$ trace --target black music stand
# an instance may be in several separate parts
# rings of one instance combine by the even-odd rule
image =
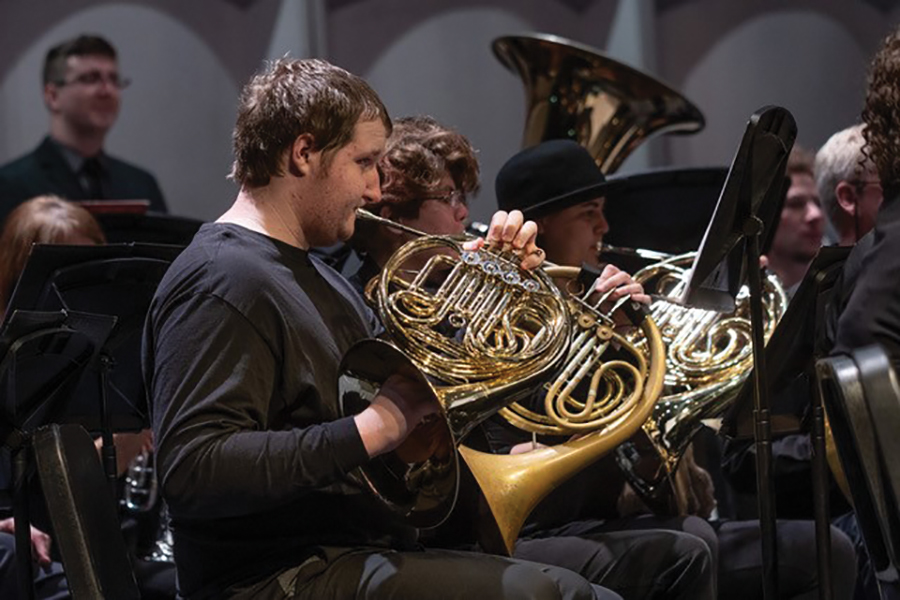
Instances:
[[[834,285],[842,271],[845,260],[851,251],[851,247],[822,247],[812,261],[791,302],[765,348],[766,364],[775,366],[766,373],[765,388],[769,390],[786,389],[797,377],[807,376],[812,382],[815,378],[815,360],[828,352],[824,345],[824,332],[821,328]],[[771,432],[781,434],[799,433],[807,428],[811,429],[814,512],[815,516],[818,569],[821,599],[830,599],[832,595],[830,564],[830,525],[828,515],[828,468],[826,460],[824,407],[816,397],[808,414],[810,422],[805,425],[796,419],[771,416]],[[753,386],[749,380],[741,389],[724,420],[720,433],[733,440],[753,438]]]
[[[83,372],[94,361],[115,325],[115,317],[62,311],[44,312],[11,310],[0,332],[0,384],[5,391],[0,409],[0,442],[11,454],[11,476],[16,547],[22,549],[31,548],[27,484],[31,469],[31,437],[34,430],[45,423],[64,421],[68,402]],[[22,598],[34,598],[31,552],[23,549],[17,554],[16,567],[19,574],[19,593]]]
[[[34,247],[9,304],[11,311],[19,308],[48,311],[64,310],[85,312],[116,317],[115,326],[99,352],[99,359],[90,366],[67,406],[67,422],[79,424],[89,431],[103,437],[103,463],[111,488],[115,489],[116,473],[115,449],[112,438],[112,431],[137,431],[148,426],[149,420],[140,362],[141,333],[150,302],[161,278],[182,247],[144,244],[120,244],[101,246],[38,245]]]
[[[204,222],[195,219],[150,213],[146,214],[140,214],[121,212],[99,212],[94,215],[103,228],[108,243],[130,243],[165,244],[187,246]]]
[[[779,390],[785,388],[797,377],[804,374],[814,376],[814,362],[830,350],[823,347],[825,333],[819,328],[825,318],[825,312],[833,286],[841,272],[852,247],[821,247],[814,258],[796,291],[786,311],[767,344],[765,352],[767,363],[776,366],[767,372],[767,390]],[[752,386],[748,381],[740,390],[727,414],[723,418],[720,434],[734,440],[749,439],[753,437],[752,412]],[[805,428],[798,420],[773,420],[773,432],[783,434],[799,432]]]
[[[771,436],[769,418],[768,394],[764,387],[765,367],[760,258],[763,231],[772,236],[773,224],[779,214],[786,189],[785,166],[796,135],[796,124],[790,112],[783,108],[770,106],[759,109],[751,116],[742,140],[733,161],[724,187],[694,263],[683,295],[679,301],[682,305],[733,313],[735,306],[735,297],[747,277],[750,294],[750,305],[753,346],[758,485],[763,558],[764,598],[774,600],[777,596],[777,556],[774,507],[771,496]]]

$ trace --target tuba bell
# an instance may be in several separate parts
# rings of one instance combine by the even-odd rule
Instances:
[[[567,280],[569,310],[573,332],[563,366],[546,387],[541,410],[534,410],[515,401],[499,411],[500,415],[516,427],[531,433],[561,435],[585,434],[560,444],[517,455],[496,455],[461,446],[460,453],[479,486],[491,515],[480,523],[483,548],[495,554],[510,554],[521,527],[536,505],[555,488],[632,436],[649,416],[662,389],[665,364],[663,340],[652,318],[626,298],[615,303],[609,312],[601,310],[608,294],[593,302],[589,300],[591,288],[578,283],[579,269],[567,267],[547,267],[547,274]],[[629,336],[620,332],[623,317],[636,332]],[[641,349],[635,344],[634,339],[641,339]]]
[[[367,297],[380,317],[388,340],[364,340],[351,347],[342,360],[338,388],[344,415],[360,413],[389,376],[398,372],[421,383],[431,394],[426,401],[437,402],[439,414],[420,424],[396,450],[375,458],[356,471],[356,477],[395,512],[417,527],[435,527],[447,517],[455,502],[458,486],[457,444],[478,424],[509,402],[521,397],[556,369],[568,346],[570,327],[566,303],[548,276],[540,270],[523,271],[516,256],[506,252],[466,251],[459,239],[449,236],[431,236],[360,210],[358,217],[419,235],[398,249],[367,288]]]
[[[650,309],[666,344],[666,365],[665,388],[650,417],[635,438],[616,449],[617,462],[631,485],[649,507],[658,513],[685,513],[684,501],[673,482],[676,469],[694,437],[705,421],[718,418],[731,406],[752,368],[752,343],[749,313],[749,289],[743,285],[736,298],[736,310],[730,314],[680,306],[667,299],[680,297],[696,252],[666,258],[639,271],[633,276],[653,298]],[[779,278],[771,272],[763,278],[764,338],[767,342],[787,307],[787,298]]]
[[[615,172],[628,155],[647,138],[658,133],[696,133],[704,127],[705,121],[699,109],[682,95],[649,75],[606,56],[598,50],[560,37],[544,34],[531,34],[500,37],[493,41],[493,51],[503,65],[521,77],[526,92],[526,120],[523,147],[529,147],[550,139],[572,139],[587,148],[604,174]]]

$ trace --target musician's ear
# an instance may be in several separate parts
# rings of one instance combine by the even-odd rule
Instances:
[[[305,133],[298,136],[290,146],[288,160],[288,169],[290,173],[299,176],[308,176],[313,170],[321,165],[322,153],[315,150],[315,141],[311,134]]]
[[[840,181],[835,188],[835,195],[838,203],[842,210],[851,216],[855,215],[857,210],[857,197],[856,188],[850,183],[846,181]]]

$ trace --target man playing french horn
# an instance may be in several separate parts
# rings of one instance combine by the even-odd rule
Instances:
[[[707,521],[715,504],[711,478],[687,454],[680,467],[684,481],[690,482],[691,513],[679,516],[651,515],[623,520],[613,518],[616,511],[603,513],[603,506],[617,505],[619,514],[625,503],[635,507],[633,491],[614,480],[613,470],[597,465],[557,489],[534,516],[530,533],[539,536],[560,536],[572,531],[580,537],[617,526],[630,529],[654,527],[688,532],[703,539],[712,553],[718,598],[762,598],[761,556],[758,521]],[[576,143],[562,140],[546,142],[518,153],[501,168],[496,183],[498,205],[505,210],[517,209],[538,223],[538,242],[546,251],[549,262],[600,266],[598,248],[609,227],[603,213],[604,199],[581,191],[592,169],[595,177],[602,177],[589,153]],[[814,527],[812,521],[778,521],[779,598],[818,598]],[[855,577],[852,546],[842,533],[832,527],[832,555],[835,598],[851,598]],[[515,428],[491,420],[485,424],[495,448],[527,449],[532,442]],[[535,545],[534,552],[517,552],[516,556],[527,558],[540,555],[543,561],[570,567],[567,555],[552,556]],[[607,189],[607,200],[616,201],[615,181]]]
[[[381,199],[377,164],[392,126],[386,110],[375,92],[359,78],[324,61],[280,59],[252,79],[243,90],[234,135],[234,177],[241,188],[232,206],[217,222],[205,225],[167,272],[152,303],[144,337],[145,372],[150,393],[160,481],[170,511],[181,595],[190,598],[436,598],[585,599],[618,597],[567,570],[524,561],[459,552],[422,550],[416,542],[416,531],[389,511],[351,473],[397,447],[437,407],[422,400],[423,385],[402,375],[391,376],[361,413],[340,417],[337,368],[344,352],[355,342],[376,332],[373,314],[346,281],[307,253],[311,246],[330,246],[353,235],[357,209]],[[519,255],[522,268],[535,268],[542,261],[534,243],[536,227],[517,211],[496,214],[486,243],[508,245]],[[469,245],[473,253],[484,242]]]
[[[577,534],[524,536],[515,545],[513,556],[567,567],[593,582],[616,591],[625,598],[715,598],[712,559],[706,543],[689,533],[651,529],[624,530],[620,524]],[[468,211],[467,198],[478,190],[479,170],[474,149],[465,137],[428,117],[410,117],[397,120],[380,163],[382,178],[382,200],[367,207],[383,217],[430,234],[459,235],[464,234]],[[387,225],[366,223],[358,227],[352,242],[363,258],[362,268],[350,279],[360,291],[398,248],[410,238],[410,234]],[[649,300],[629,275],[610,265],[603,272],[595,285],[599,294],[609,293],[610,302],[629,296],[644,303]],[[462,501],[448,528],[437,533],[431,543],[452,546],[470,542],[473,511],[465,511],[466,502]],[[583,197],[591,196],[582,211],[602,215],[602,198],[603,178],[589,157],[590,168]],[[582,230],[591,229],[582,221],[569,229],[569,236],[576,237],[578,224]],[[583,245],[597,244],[592,231],[583,238]]]

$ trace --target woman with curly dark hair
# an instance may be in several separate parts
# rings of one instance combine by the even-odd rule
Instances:
[[[842,275],[832,294],[833,310],[840,313],[833,353],[846,355],[854,350],[877,343],[887,351],[896,373],[900,367],[900,239],[900,201],[896,198],[900,190],[900,27],[885,39],[871,64],[865,103],[862,113],[864,144],[862,152],[874,165],[883,188],[883,201],[876,217],[874,229],[858,241],[845,264]],[[859,558],[859,578],[866,597],[900,598],[900,585],[895,581],[877,581],[862,543],[857,543]]]
[[[884,201],[879,211],[873,232],[859,242],[847,262],[861,265],[855,285],[852,276],[845,267],[844,280],[845,290],[853,289],[852,295],[845,291],[844,297],[849,298],[839,320],[836,339],[835,353],[844,353],[875,343],[881,344],[889,354],[895,370],[900,369],[900,284],[900,205],[896,197],[900,191],[900,28],[886,38],[871,64],[866,98],[862,116],[865,126],[863,133],[866,141],[863,152],[875,165],[884,190]]]
[[[863,132],[866,142],[863,152],[874,162],[887,198],[893,198],[900,190],[900,28],[884,40],[882,47],[873,60],[871,67],[867,94],[862,117],[866,126]]]

